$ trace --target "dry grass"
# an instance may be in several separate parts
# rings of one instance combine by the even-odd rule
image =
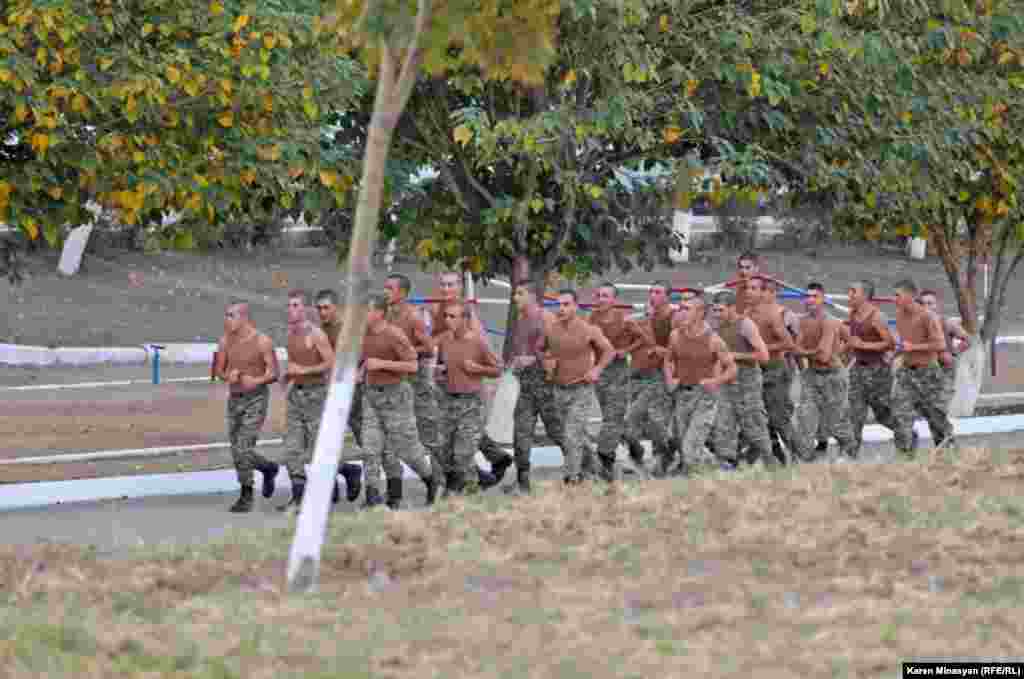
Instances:
[[[318,594],[291,598],[281,591],[288,536],[285,532],[240,534],[220,544],[195,548],[169,548],[116,559],[54,545],[0,552],[0,677],[416,677],[604,677],[757,676],[761,677],[896,676],[900,660],[927,656],[1012,657],[1024,636],[1024,501],[1020,497],[1024,451],[934,453],[914,464],[806,466],[772,475],[756,471],[691,480],[566,489],[550,483],[528,501],[491,495],[442,505],[428,512],[373,512],[334,518]]]

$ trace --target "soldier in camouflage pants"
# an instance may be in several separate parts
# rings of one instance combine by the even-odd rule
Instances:
[[[662,375],[657,370],[640,372],[634,371],[631,378],[632,396],[626,415],[623,435],[631,450],[639,448],[646,423],[655,453],[661,457],[660,463],[664,469],[667,464],[667,457],[674,454],[669,445],[669,434],[673,425],[673,402],[666,389]]]
[[[792,456],[808,459],[809,454],[794,426],[793,419],[795,408],[791,394],[794,374],[792,369],[783,358],[762,364],[763,401],[766,410],[770,434],[777,434]]]
[[[714,459],[705,444],[715,425],[718,410],[721,406],[720,394],[714,393],[699,385],[680,385],[670,397],[674,400],[674,415],[676,431],[680,437],[680,465],[683,472],[697,468],[710,466]]]
[[[253,486],[254,470],[273,470],[276,475],[277,469],[275,464],[256,452],[256,444],[267,415],[269,404],[269,388],[265,385],[250,392],[230,395],[227,406],[227,425],[233,463],[236,469],[239,482],[242,486]]]
[[[591,402],[595,398],[593,385],[585,382],[567,385],[553,385],[554,406],[564,419],[561,447],[564,455],[564,472],[567,480],[581,477],[581,470],[584,456],[587,452],[587,419],[586,414]]]
[[[862,447],[863,439],[863,431],[867,418],[867,412],[870,407],[877,422],[895,432],[897,425],[892,413],[891,400],[893,389],[893,377],[891,367],[883,361],[873,365],[863,365],[856,363],[850,368],[849,385],[849,410],[852,433],[858,450]]]
[[[821,368],[809,367],[802,374],[801,409],[809,412],[817,408],[819,420],[819,435],[830,435],[835,437],[839,443],[841,452],[851,458],[856,456],[857,450],[849,418],[847,385],[839,368]]]
[[[483,406],[482,398],[476,393],[453,394],[439,394],[440,405],[443,409],[443,417],[440,428],[440,448],[444,453],[446,459],[441,460],[444,469],[451,470],[462,485],[460,491],[467,495],[479,492],[480,485],[474,458],[481,437]]]
[[[409,466],[429,488],[432,472],[419,439],[414,411],[414,397],[411,385],[406,380],[397,384],[372,385],[364,384],[363,419],[363,434],[367,464],[366,477],[379,479],[379,471],[371,468],[379,462],[389,480],[402,478],[402,462]],[[389,494],[388,504],[396,509],[401,498]]]
[[[618,446],[623,436],[626,414],[630,399],[629,365],[625,359],[618,359],[612,361],[602,373],[600,380],[596,383],[596,394],[600,407],[602,423],[598,440],[597,453],[600,458],[614,461]]]
[[[892,396],[893,418],[896,448],[906,455],[912,451],[914,411],[921,413],[928,423],[935,447],[953,441],[952,426],[948,418],[948,403],[945,397],[946,391],[946,377],[941,367],[936,362],[922,367],[911,367],[905,366],[896,371]]]
[[[293,384],[288,391],[287,400],[286,419],[287,429],[283,445],[283,463],[287,469],[293,485],[298,482],[305,485],[306,477],[305,465],[311,462],[313,450],[316,440],[327,394],[327,386],[323,384]]]
[[[547,435],[555,444],[564,449],[563,420],[564,412],[560,411],[555,401],[552,384],[548,381],[542,368],[538,363],[517,371],[520,389],[514,412],[514,443],[515,463],[522,479],[528,479],[528,472],[530,468],[530,456],[533,445],[538,416],[543,422]],[[519,484],[524,491],[529,491],[528,482]]]
[[[722,385],[713,435],[715,451],[717,455],[726,457],[732,463],[738,456],[739,435],[742,430],[745,440],[758,454],[765,466],[776,466],[778,462],[773,454],[768,428],[768,419],[763,396],[762,372],[760,366],[739,365],[736,381]]]

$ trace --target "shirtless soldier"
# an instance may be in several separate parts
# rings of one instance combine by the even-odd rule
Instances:
[[[463,291],[460,274],[448,270],[439,276],[439,286],[443,302],[432,305],[431,312],[432,316],[431,333],[434,339],[445,332],[447,328],[444,317],[445,309],[450,305],[463,302]],[[513,458],[483,431],[480,438],[479,448],[484,457],[491,466],[493,472],[486,472],[478,467],[479,482],[482,489],[487,489],[501,482],[507,470],[513,462]],[[468,326],[470,330],[478,333],[481,337],[486,338],[485,330],[476,313],[474,308],[470,305],[471,317]]]
[[[277,508],[282,511],[292,508],[297,510],[301,505],[306,483],[306,465],[311,462],[327,393],[327,382],[335,360],[334,352],[325,333],[308,320],[307,309],[309,305],[308,293],[302,290],[291,290],[288,296],[288,333],[287,346],[288,362],[284,381],[290,384],[286,400],[286,415],[287,429],[283,447],[284,462],[292,484],[292,497],[288,503]]]
[[[545,370],[553,383],[555,405],[563,418],[563,430],[564,482],[573,485],[582,482],[581,464],[583,460],[587,422],[587,405],[595,399],[594,388],[604,370],[615,355],[615,350],[598,327],[578,317],[577,295],[573,289],[562,289],[558,297],[559,306],[556,320],[545,327],[546,352],[544,359]]]
[[[343,327],[338,316],[338,295],[334,290],[325,289],[317,292],[315,299],[316,308],[321,324],[321,328],[327,336],[332,349],[337,351],[337,340]],[[362,468],[352,462],[345,460],[343,455],[338,473],[346,480],[347,501],[353,502],[357,499],[361,491]],[[355,384],[348,420],[348,426],[357,445],[361,448],[362,444],[361,431],[362,420],[361,409],[361,384]],[[331,501],[337,503],[339,491],[336,482]],[[351,460],[360,456],[356,455]]]
[[[842,322],[828,317],[825,312],[825,294],[823,286],[818,283],[810,283],[807,288],[806,308],[808,313],[801,321],[795,354],[807,358],[809,366],[802,374],[801,410],[817,409],[821,434],[834,436],[839,442],[841,455],[855,459],[858,452],[850,424],[847,386],[841,371],[839,357]],[[800,438],[795,453],[804,459],[810,459],[812,454],[804,440]]]
[[[269,403],[269,385],[277,379],[277,364],[271,339],[257,330],[250,319],[248,305],[240,301],[233,301],[226,307],[224,322],[225,335],[220,339],[214,374],[229,384],[230,395],[227,404],[227,423],[233,461],[241,488],[240,498],[229,508],[232,513],[250,512],[253,506],[253,469],[262,472],[262,493],[265,498],[273,497],[279,466],[258,454],[255,449],[257,440],[267,415]]]
[[[945,333],[940,319],[916,301],[918,290],[912,281],[904,280],[896,283],[897,329],[900,338],[896,351],[902,356],[903,366],[895,375],[892,403],[896,426],[895,443],[898,450],[908,456],[913,452],[912,430],[915,410],[924,416],[928,423],[935,447],[953,443],[953,430],[948,415],[946,379],[938,361],[939,355],[947,350]]]
[[[480,396],[483,377],[497,378],[502,372],[497,360],[484,338],[467,328],[472,316],[463,305],[453,304],[446,308],[444,316],[448,331],[438,338],[438,359],[437,370],[445,376],[441,401],[442,421],[440,425],[439,455],[433,459],[444,463],[450,491],[455,493],[474,494],[479,491],[478,475],[473,459],[478,446],[483,424],[483,402]]]
[[[892,413],[891,397],[893,386],[892,367],[885,361],[885,355],[895,347],[892,335],[878,307],[872,302],[875,292],[874,284],[864,280],[855,282],[848,288],[848,297],[850,306],[848,346],[853,355],[854,362],[850,369],[849,384],[849,402],[852,431],[858,450],[862,446],[863,432],[869,406],[878,423],[895,431],[896,427]]]
[[[951,317],[945,318],[941,317],[938,296],[934,290],[923,290],[919,296],[920,304],[938,317],[946,336],[947,349],[939,355],[939,362],[944,372],[946,392],[945,397],[947,402],[951,401],[955,391],[956,375],[959,355],[968,349],[970,345],[970,339],[959,319]]]
[[[714,424],[722,386],[736,379],[736,366],[731,353],[721,338],[710,328],[705,317],[706,306],[703,295],[699,294],[687,301],[680,303],[679,308],[683,315],[682,326],[671,333],[663,371],[666,388],[673,401],[676,430],[679,437],[682,473],[687,475],[693,466],[710,457],[705,445]]]

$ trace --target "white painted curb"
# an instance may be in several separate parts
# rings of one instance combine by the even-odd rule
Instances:
[[[153,350],[149,344],[142,347],[65,347],[52,349],[46,347],[6,344],[0,344],[0,365],[43,367],[54,367],[61,366],[80,367],[96,365],[146,365],[149,361]],[[161,345],[160,355],[162,364],[209,364],[218,345],[210,343],[170,343]],[[287,360],[287,348],[279,347],[275,349],[279,360]]]
[[[233,469],[209,471],[87,479],[66,481],[8,484],[0,484],[0,510],[47,506],[59,503],[88,502],[107,499],[226,493],[236,492],[238,488],[237,475]],[[962,437],[989,434],[1002,434],[1024,430],[1024,415],[1014,415],[957,419],[952,422],[955,434]],[[58,456],[42,459],[49,462],[66,462],[83,459],[102,459],[153,456],[173,452],[227,447],[226,442],[202,445],[114,451]],[[564,463],[560,449],[553,446],[534,447],[530,460],[534,467],[559,467]],[[879,443],[893,439],[891,432],[880,425],[869,425],[864,432],[864,442]],[[923,441],[932,437],[925,421],[916,421],[915,428]],[[287,473],[282,469],[277,479],[280,486],[289,487]],[[5,464],[27,463],[33,457],[0,461]],[[257,445],[280,445],[281,439],[262,440]],[[415,479],[413,472],[403,465],[403,477]],[[487,466],[481,454],[476,453],[477,463]]]

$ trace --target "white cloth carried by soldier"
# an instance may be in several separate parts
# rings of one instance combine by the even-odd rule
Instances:
[[[486,433],[494,441],[503,444],[512,444],[514,431],[514,412],[520,389],[519,379],[510,370],[505,370],[499,381],[492,403],[486,427]]]

